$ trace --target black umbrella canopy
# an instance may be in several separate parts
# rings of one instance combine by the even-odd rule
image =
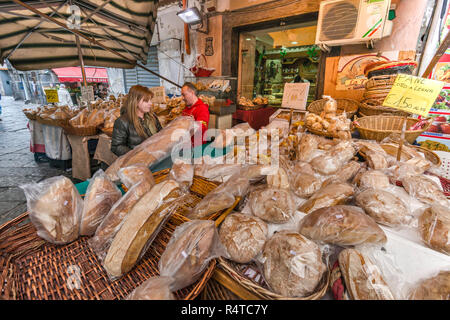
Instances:
[[[73,66],[80,66],[80,51],[85,65],[121,68],[134,68],[138,62],[146,62],[157,14],[158,0],[99,0],[79,1],[75,0],[59,1],[6,1],[0,0],[0,63],[7,59],[17,70],[31,70]]]

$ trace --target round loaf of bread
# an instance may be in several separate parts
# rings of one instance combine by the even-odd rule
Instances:
[[[359,180],[359,185],[361,189],[369,188],[380,189],[385,189],[390,186],[389,178],[387,175],[380,171],[376,170],[368,170],[362,174]]]
[[[289,190],[270,187],[264,187],[266,188],[254,190],[249,196],[249,203],[251,211],[256,217],[258,217],[267,222],[276,223],[283,223],[288,221],[294,215],[296,207],[295,202]]]
[[[444,193],[442,192],[437,183],[428,178],[424,175],[416,175],[414,176],[405,177],[402,181],[403,186],[408,193],[422,202],[432,205],[435,203],[438,203],[444,206],[448,206],[449,202]]]
[[[322,255],[319,246],[296,232],[282,231],[274,234],[266,243],[263,252],[264,263],[263,267],[264,271],[264,276],[267,283],[274,292],[287,297],[303,297],[314,292],[327,269],[326,265],[322,261]]]
[[[434,204],[429,208],[427,208],[424,212],[419,218],[419,230],[422,238],[425,243],[430,247],[435,250],[448,254],[450,254],[450,212],[449,208],[438,204]]]
[[[271,174],[267,176],[267,184],[275,188],[285,189],[289,189],[290,187],[288,175],[285,169],[279,167],[274,174]]]
[[[356,196],[356,204],[365,210],[365,212],[373,218],[378,223],[389,226],[397,226],[407,222],[408,210],[404,202],[392,193],[379,189],[370,188],[363,191]]]
[[[345,246],[353,245],[357,245],[369,243],[374,244],[386,244],[387,238],[384,232],[370,216],[366,215],[362,209],[358,207],[345,205],[338,205],[333,207],[325,207],[314,211],[305,216],[300,223],[300,233],[310,239],[327,243]]]
[[[294,193],[298,196],[302,198],[308,198],[310,197],[316,192],[320,189],[322,184],[320,180],[313,175],[300,173],[300,174],[295,175],[292,188],[293,188]]]
[[[223,222],[219,231],[220,240],[227,250],[232,260],[239,263],[248,263],[260,253],[267,239],[268,227],[266,223],[259,218],[239,213],[235,213],[228,216]]]

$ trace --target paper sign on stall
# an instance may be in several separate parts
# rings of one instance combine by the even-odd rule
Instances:
[[[309,90],[310,84],[308,83],[286,83],[284,88],[282,104],[282,108],[289,108],[301,110],[306,110],[306,107]]]
[[[81,89],[81,100],[86,102],[90,102],[95,100],[94,92],[93,90],[93,86],[82,86]]]
[[[57,90],[58,89],[44,89],[46,97],[47,103],[58,103],[59,101]]]
[[[427,117],[430,110],[441,91],[444,85],[444,82],[422,78],[404,74],[399,74],[396,79],[389,93],[386,97],[383,103],[383,106],[397,109],[407,112]]]
[[[163,86],[159,86],[161,87],[155,87],[149,88],[153,93],[154,95],[152,101],[154,103],[164,103],[166,102],[165,97],[165,87]]]

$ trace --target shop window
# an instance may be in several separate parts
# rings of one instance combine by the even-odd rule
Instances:
[[[281,105],[285,83],[292,82],[310,82],[310,89],[308,99],[308,103],[315,100],[315,95],[320,54],[320,49],[314,45],[317,26],[317,21],[262,30],[240,32],[239,53],[239,96],[249,99],[253,99],[259,96],[268,98],[269,104],[276,107]]]

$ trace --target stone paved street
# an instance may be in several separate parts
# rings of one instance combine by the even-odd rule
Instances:
[[[34,154],[30,152],[30,133],[27,127],[28,120],[21,110],[25,107],[30,108],[34,105],[29,104],[25,105],[23,101],[16,101],[11,97],[6,97],[2,96],[0,103],[2,110],[0,125],[0,225],[18,216],[26,211],[26,199],[24,193],[19,187],[22,183],[37,182],[47,178],[59,175],[64,175],[70,178],[70,171],[67,172],[56,168],[51,168],[48,162],[44,163],[37,163],[34,158]]]

